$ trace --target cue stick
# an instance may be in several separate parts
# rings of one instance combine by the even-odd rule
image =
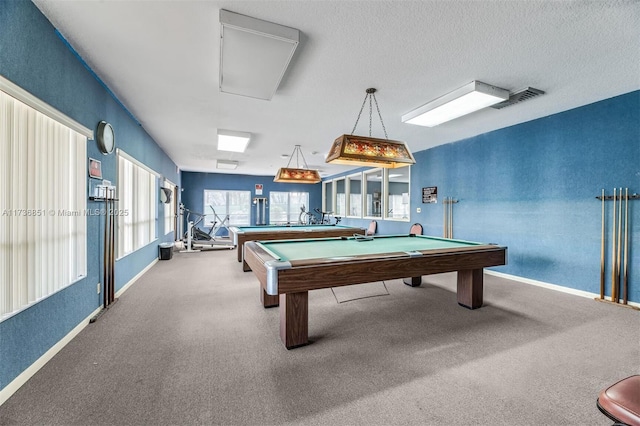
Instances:
[[[450,204],[449,215],[450,213],[449,227],[450,231],[449,232],[449,238],[453,238],[453,199],[451,196],[450,200]]]
[[[108,252],[107,248],[108,234],[108,225],[107,221],[108,219],[107,215],[108,209],[108,200],[107,189],[105,185],[104,189],[105,205],[105,213],[104,244],[103,251],[104,249],[103,258],[103,277],[104,285],[103,304],[105,309],[108,305],[108,270],[107,266],[108,262]]]
[[[452,201],[452,197],[449,197],[448,200],[447,220],[447,238],[451,238],[451,231],[450,233],[451,225],[451,221],[450,223],[451,217]]]
[[[447,227],[446,232],[447,238],[451,238],[450,231],[450,221],[451,201],[451,197],[448,197],[447,200]]]
[[[605,285],[605,191],[606,190],[602,189],[602,199],[601,208],[602,212],[601,229],[601,257],[600,286],[600,299],[604,299]]]
[[[628,255],[628,202],[629,198],[628,193],[628,188],[625,188],[625,213],[624,236],[624,261],[623,284],[623,304],[627,305],[628,275],[628,263],[627,261]]]
[[[110,304],[111,300],[111,275],[110,277],[111,272],[110,263],[111,263],[110,250],[110,242],[111,236],[110,232],[111,220],[109,212],[110,208],[110,202],[109,198],[110,194],[110,190],[107,190],[107,208],[105,212],[105,223],[107,227],[107,232],[106,245],[105,249],[107,253],[107,260],[106,265],[107,269],[106,290],[106,294],[105,294],[107,306]]]
[[[618,201],[619,199],[618,218],[617,257],[616,276],[616,301],[618,304],[620,297],[620,289],[621,267],[621,252],[622,240],[621,236],[622,226],[622,189],[620,187]]]
[[[613,199],[612,232],[612,250],[611,257],[612,255],[611,278],[611,301],[613,302],[615,297],[615,293],[616,261],[616,188],[614,188],[613,193]]]
[[[115,216],[114,208],[115,206],[115,190],[112,190],[111,193],[112,197],[110,203],[111,207],[111,211],[109,212],[110,220],[110,276],[111,280],[110,293],[110,303],[113,303],[115,296],[115,288],[114,259],[114,246]]]

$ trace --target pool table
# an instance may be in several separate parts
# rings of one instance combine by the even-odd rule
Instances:
[[[245,272],[251,270],[247,264],[243,260],[243,253],[244,243],[248,241],[304,239],[332,237],[351,236],[355,234],[365,234],[366,230],[363,228],[338,225],[283,225],[277,226],[229,227],[232,240],[237,249],[237,254],[238,262],[243,262],[243,269]]]
[[[308,291],[318,289],[402,278],[407,286],[419,286],[423,275],[457,271],[457,300],[460,305],[470,309],[481,308],[483,301],[483,267],[505,265],[507,260],[507,248],[502,246],[411,234],[370,237],[342,237],[307,240],[261,241],[245,242],[244,258],[260,282],[260,297],[264,308],[279,306],[280,324],[280,337],[286,348],[290,349],[308,344]]]

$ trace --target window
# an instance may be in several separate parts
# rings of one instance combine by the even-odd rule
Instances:
[[[249,191],[215,190],[204,190],[204,213],[206,216],[206,226],[210,227],[214,225],[214,221],[223,222],[228,226],[250,226],[251,192]]]
[[[365,173],[364,176],[366,196],[366,209],[365,213],[367,217],[382,217],[382,193],[383,169],[375,169]]]
[[[401,168],[388,170],[387,179],[386,179],[388,191],[387,202],[386,217],[390,219],[405,220],[409,220],[410,196],[409,197],[410,181],[410,167],[405,167]]]
[[[169,181],[165,179],[163,187],[169,189],[171,193],[170,203],[164,203],[164,233],[165,235],[172,232],[175,232],[175,209],[176,203],[175,196],[175,185]]]
[[[328,212],[333,212],[333,181],[323,181],[323,211]]]
[[[336,201],[334,215],[339,216],[346,216],[346,197],[345,178],[339,179],[334,181],[336,189]]]
[[[349,199],[348,208],[349,209],[348,216],[357,217],[362,217],[362,173],[357,173],[359,174],[348,176]]]
[[[299,223],[303,207],[305,211],[310,211],[309,200],[309,192],[284,192],[270,191],[269,216],[269,223],[272,224]]]
[[[0,77],[0,320],[5,319],[87,276],[87,257],[86,250],[87,238],[86,209],[87,161],[86,150],[87,138],[92,132],[48,106],[22,89]]]
[[[156,173],[122,151],[118,149],[118,180],[117,184],[118,210],[125,213],[118,216],[118,257],[122,257],[137,250],[153,241],[156,237],[156,228],[157,184],[158,179]]]

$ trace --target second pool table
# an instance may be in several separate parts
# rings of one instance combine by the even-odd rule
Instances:
[[[317,289],[402,278],[407,285],[419,286],[423,275],[457,271],[457,300],[459,304],[470,309],[481,308],[483,301],[483,267],[505,265],[507,260],[507,248],[502,246],[458,240],[412,235],[380,236],[363,241],[359,238],[351,237],[327,238],[310,240],[266,241],[251,241],[245,243],[244,258],[260,282],[260,297],[264,307],[280,306],[280,337],[287,349],[308,344],[308,291]]]
[[[281,226],[265,226],[229,227],[233,243],[237,248],[237,256],[238,262],[242,262],[244,271],[250,271],[249,266],[243,260],[243,255],[244,243],[248,241],[267,240],[277,240],[306,239],[332,237],[351,236],[355,234],[365,234],[365,229],[363,228],[338,225],[283,225]]]

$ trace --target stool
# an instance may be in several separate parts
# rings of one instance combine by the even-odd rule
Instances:
[[[635,375],[626,378],[608,387],[600,392],[597,401],[597,406],[600,411],[619,425],[640,426],[640,375]]]

